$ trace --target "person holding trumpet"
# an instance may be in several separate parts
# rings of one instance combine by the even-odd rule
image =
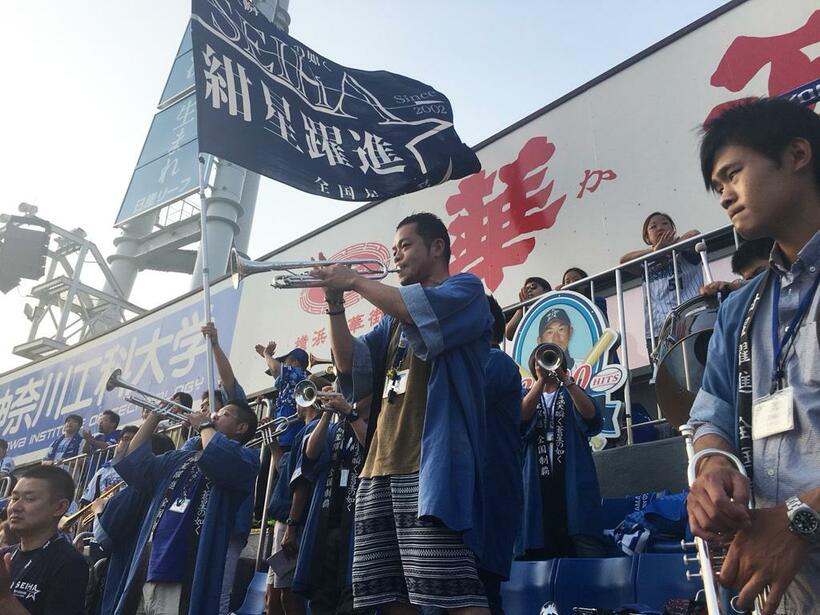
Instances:
[[[605,549],[601,540],[602,527],[600,491],[589,439],[600,432],[603,426],[603,409],[598,398],[591,397],[577,385],[567,371],[566,358],[562,358],[558,365],[545,365],[540,355],[543,345],[535,347],[529,362],[530,372],[536,380],[522,401],[521,418],[524,448],[523,478],[524,484],[524,503],[521,533],[516,549],[517,554],[525,559],[546,559],[560,557],[604,557]],[[552,347],[565,357],[564,346],[557,344]],[[552,312],[564,312],[554,308],[542,320],[542,325]]]
[[[484,367],[487,362],[492,319],[481,281],[471,273],[449,274],[450,240],[445,224],[432,213],[417,213],[403,219],[397,226],[392,250],[400,284],[398,288],[373,280],[342,263],[314,267],[310,273],[325,290],[332,348],[341,389],[350,401],[372,396],[369,446],[356,496],[353,574],[354,609],[378,608],[387,615],[414,613],[421,607],[438,607],[463,615],[488,614],[487,599],[476,569],[483,550],[484,500],[481,487],[484,442]],[[386,314],[373,331],[354,339],[348,327],[342,294],[353,290]],[[424,556],[417,555],[419,541],[425,545]]]
[[[309,599],[311,613],[315,615],[353,615],[353,596],[350,576],[353,550],[353,521],[358,477],[363,464],[370,399],[351,405],[329,385],[322,389],[322,413],[317,425],[305,442],[297,462],[297,472],[306,486],[313,486],[309,509],[299,548],[299,556],[293,582],[293,590]]]
[[[144,508],[131,512],[140,518],[133,549],[122,552],[115,550],[110,561],[110,569],[103,596],[101,612],[116,614],[126,612],[130,595],[141,595],[141,612],[151,615],[186,613],[201,615],[216,615],[219,611],[227,551],[237,513],[242,503],[253,490],[259,467],[259,453],[243,446],[256,433],[257,417],[247,404],[230,401],[211,419],[197,411],[185,414],[186,421],[200,433],[202,451],[172,451],[160,456],[153,456],[150,443],[155,427],[164,416],[153,411],[139,428],[126,455],[113,467],[127,484],[132,496],[144,493]],[[142,584],[142,561],[148,561]]]

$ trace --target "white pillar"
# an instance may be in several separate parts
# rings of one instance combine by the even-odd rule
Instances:
[[[240,204],[242,215],[238,222],[239,230],[234,239],[234,245],[238,251],[244,254],[248,254],[248,249],[253,222],[256,202],[260,180],[260,176],[247,170],[246,174]]]
[[[246,173],[245,169],[226,161],[216,161],[217,168],[210,197],[206,200],[207,234],[208,251],[207,260],[212,279],[216,279],[226,273],[230,251],[239,228],[237,221],[243,215],[240,203]],[[201,249],[198,253],[191,284],[192,289],[201,288],[203,254]]]

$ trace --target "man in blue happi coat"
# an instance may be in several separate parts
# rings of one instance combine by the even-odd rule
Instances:
[[[738,606],[747,610],[766,585],[771,586],[762,613],[815,613],[820,600],[820,457],[817,444],[820,419],[820,345],[818,341],[820,297],[820,120],[814,111],[785,99],[761,99],[731,108],[706,125],[700,151],[702,176],[707,187],[716,193],[735,230],[746,239],[774,238],[767,268],[722,303],[710,342],[702,386],[691,409],[690,423],[695,429],[695,450],[718,449],[738,454],[748,479],[723,455],[708,455],[699,463],[687,504],[692,533],[710,541],[731,542],[719,579],[723,584],[739,590]],[[750,493],[754,499],[751,511],[747,505]]]
[[[603,425],[601,398],[592,398],[574,382],[568,371],[560,368],[551,372],[539,364],[532,355],[529,362],[530,372],[537,378],[523,400],[521,417],[524,448],[523,478],[524,482],[524,513],[517,553],[528,559],[544,559],[562,557],[604,557],[605,549],[602,540],[601,497],[589,439],[600,432]]]
[[[358,476],[363,463],[369,413],[369,399],[362,404],[350,404],[342,398],[327,398],[322,407],[322,414],[314,430],[299,451],[293,482],[311,490],[310,506],[299,548],[299,556],[293,582],[293,590],[308,598],[312,615],[348,615],[353,613],[353,602],[351,572],[353,549],[353,523]],[[334,415],[340,418],[335,422],[330,421]]]
[[[484,498],[480,488],[485,437],[484,370],[489,351],[489,332],[492,321],[480,279],[468,273],[449,275],[450,239],[443,222],[432,214],[419,212],[400,221],[394,237],[393,256],[401,286],[397,288],[369,279],[348,267],[337,265],[312,270],[326,290],[332,346],[342,389],[351,401],[372,395],[370,442],[356,498],[353,584],[355,609],[377,607],[387,614],[416,612],[417,607],[440,607],[456,613],[488,613],[486,596],[476,568],[483,553]],[[386,314],[372,332],[356,339],[351,335],[345,316],[343,293],[352,289]]]
[[[120,539],[133,541],[134,548],[124,552],[115,549],[111,559],[110,570],[104,593],[101,612],[116,614],[125,613],[132,592],[141,593],[140,611],[150,615],[186,613],[193,615],[217,615],[219,608],[226,554],[238,511],[243,502],[253,490],[259,467],[258,452],[242,447],[255,433],[257,416],[245,403],[229,401],[211,420],[201,413],[190,413],[186,419],[201,435],[202,451],[173,451],[157,457],[151,453],[150,439],[162,416],[152,413],[143,423],[133,441],[126,457],[114,467],[128,485],[129,499],[143,505],[132,513],[140,519],[136,537],[109,535],[114,544]]]

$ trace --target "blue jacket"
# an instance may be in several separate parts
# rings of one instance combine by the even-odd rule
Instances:
[[[573,401],[565,388],[561,388],[559,394],[566,396],[566,411],[573,418],[566,421],[565,444],[566,459],[565,466],[565,493],[554,495],[566,498],[566,509],[569,535],[587,534],[600,537],[602,531],[601,500],[599,485],[589,442],[589,438],[600,432],[603,426],[602,397],[590,397],[595,406],[595,416],[587,422],[575,409]],[[524,447],[523,477],[524,483],[524,510],[520,539],[516,547],[516,554],[523,554],[525,550],[543,548],[543,521],[541,489],[536,447],[535,414],[526,426],[523,437]]]
[[[259,468],[258,454],[217,432],[201,454],[198,463],[203,473],[213,483],[197,551],[189,611],[189,615],[214,615],[218,613],[226,552],[237,512],[244,499],[253,491]],[[141,503],[142,509],[130,510],[133,517],[139,520],[137,533],[118,535],[115,528],[106,527],[114,546],[101,606],[101,613],[117,615],[125,612],[127,593],[131,588],[155,518],[174,471],[188,458],[199,453],[187,451],[172,451],[156,457],[151,452],[150,443],[146,442],[114,466],[129,487],[124,502]],[[120,539],[130,544],[128,549],[118,549]]]
[[[487,442],[484,450],[483,485],[485,516],[484,554],[479,564],[480,568],[498,575],[505,579],[509,578],[514,543],[520,526],[523,503],[523,487],[521,469],[520,424],[522,392],[521,377],[517,364],[505,353],[497,348],[491,348],[485,371],[486,426]]]
[[[690,415],[690,423],[696,427],[703,422],[699,409],[699,403],[717,404],[719,412],[724,412],[733,416],[733,425],[737,426],[738,418],[737,395],[737,383],[738,379],[737,364],[741,327],[755,293],[765,276],[760,274],[749,283],[732,293],[720,306],[716,323],[708,348],[707,361],[704,372],[701,388],[695,400]],[[737,430],[730,434],[723,434],[725,439],[738,447]],[[710,408],[709,415],[714,412]],[[726,378],[730,373],[732,378]]]
[[[481,560],[484,534],[484,499],[481,475],[484,462],[485,430],[484,370],[489,352],[489,336],[492,320],[482,283],[474,274],[462,273],[450,277],[437,287],[426,287],[416,284],[400,287],[403,300],[413,319],[413,324],[402,323],[401,327],[415,355],[422,360],[431,362],[424,426],[422,434],[418,508],[419,517],[433,516],[455,531],[474,530],[464,537],[466,543]],[[361,399],[372,393],[374,407],[380,404],[393,316],[385,316],[373,330],[362,337],[354,339],[352,374],[340,374],[338,380],[349,401]]]

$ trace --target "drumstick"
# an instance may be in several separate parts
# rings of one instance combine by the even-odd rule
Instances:
[[[610,328],[606,328],[602,333],[598,340],[582,363],[591,366],[593,365],[598,361],[602,354],[608,350],[619,338],[619,334],[614,330]]]

